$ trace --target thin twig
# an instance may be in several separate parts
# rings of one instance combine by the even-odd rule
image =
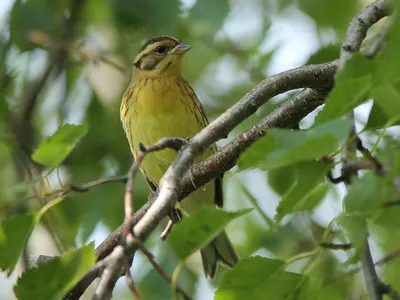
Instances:
[[[362,271],[361,267],[358,267],[348,272],[342,274],[336,275],[325,280],[324,285],[327,285],[332,284],[344,279],[345,278],[356,274]],[[400,249],[396,249],[383,258],[378,261],[374,263],[374,266],[380,266],[390,262],[396,259],[400,256]]]
[[[323,242],[319,244],[319,246],[325,248],[333,250],[349,250],[353,247],[351,243],[344,244],[340,244],[330,243]]]
[[[164,138],[147,148],[140,143],[139,152],[136,156],[135,160],[130,169],[126,186],[124,202],[125,212],[125,217],[121,232],[122,234],[121,245],[124,247],[123,260],[125,271],[126,280],[129,287],[136,299],[141,299],[141,298],[135,286],[130,270],[132,263],[132,258],[133,253],[129,253],[128,245],[134,246],[138,249],[142,251],[156,269],[170,284],[171,282],[170,278],[167,274],[159,265],[155,263],[153,256],[144,246],[142,242],[138,239],[132,231],[132,223],[134,215],[133,200],[133,188],[135,179],[141,163],[147,154],[169,148],[178,150],[188,141],[178,138]],[[108,289],[113,287],[120,274],[113,272],[115,266],[106,266],[101,275],[101,279],[96,289],[96,294],[99,299],[109,299],[111,296],[113,291]],[[179,289],[186,299],[189,299],[180,287]]]

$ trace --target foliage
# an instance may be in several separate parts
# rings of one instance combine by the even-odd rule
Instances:
[[[211,121],[235,103],[261,80],[297,55],[298,47],[282,59],[286,44],[293,37],[279,38],[285,24],[300,20],[296,35],[312,36],[315,40],[312,49],[292,65],[323,63],[338,58],[347,26],[366,1],[326,0],[198,1],[114,0],[7,0],[10,10],[0,7],[0,140],[0,269],[19,278],[9,277],[10,287],[1,298],[8,299],[59,299],[83,277],[96,261],[91,241],[98,245],[106,235],[122,223],[124,218],[124,184],[110,183],[73,191],[67,188],[72,184],[82,186],[96,179],[126,174],[132,162],[132,157],[119,120],[120,99],[128,82],[132,62],[141,44],[150,37],[160,34],[176,35],[194,48],[187,55],[185,76],[197,92]],[[220,268],[214,281],[215,299],[289,299],[329,299],[366,298],[361,276],[344,276],[346,272],[359,266],[367,235],[374,242],[376,253],[400,253],[398,191],[395,184],[400,176],[400,146],[398,125],[400,120],[400,17],[398,13],[393,16],[385,47],[373,60],[356,53],[337,74],[335,84],[317,115],[311,114],[300,124],[301,130],[273,128],[247,149],[237,162],[238,167],[225,174],[225,210],[206,208],[174,227],[166,242],[160,242],[158,229],[144,244],[170,275],[181,260],[187,261],[177,281],[191,296],[200,298],[212,292],[199,281],[201,265],[197,258],[188,258],[225,228],[242,258],[234,269]],[[351,133],[352,122],[345,116],[356,108],[356,132],[370,152],[384,166],[383,170],[365,170],[353,179],[346,195],[327,179],[326,173],[338,174],[338,165],[344,162],[343,154],[355,138]],[[133,278],[144,299],[162,299],[173,294],[170,286],[141,255],[135,255]],[[228,138],[233,138],[263,118],[280,104],[294,95],[289,94],[271,100],[233,131]],[[380,274],[385,283],[400,292],[398,259],[382,267]],[[135,180],[134,206],[137,210],[147,201],[148,189],[144,180],[139,174]],[[58,257],[46,264],[30,267],[30,255],[39,253],[45,255],[57,253]],[[118,285],[114,293],[118,299],[132,299],[127,285]],[[64,61],[56,61],[45,77],[46,70],[61,42]],[[343,244],[351,243],[352,248],[345,252],[319,246],[330,243]],[[345,158],[364,162],[372,159],[365,152]],[[383,28],[377,25],[369,31],[372,37]],[[76,19],[70,25],[65,18],[76,13]],[[254,28],[243,25],[254,18]],[[83,6],[76,12],[74,6],[81,2]],[[2,291],[7,284],[1,279]]]

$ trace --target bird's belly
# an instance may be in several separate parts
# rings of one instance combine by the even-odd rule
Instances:
[[[186,99],[180,99],[176,97],[176,93],[153,94],[155,91],[138,96],[137,113],[141,118],[133,118],[131,124],[132,142],[133,150],[137,153],[140,142],[145,146],[151,145],[164,137],[177,137],[187,139],[191,138],[202,129],[202,125],[197,120],[190,102]],[[157,184],[165,172],[175,159],[177,154],[176,150],[168,149],[149,154],[142,163],[142,169],[151,180]],[[203,155],[202,160],[207,156]],[[212,153],[208,153],[208,156]]]
[[[159,84],[156,88],[148,88],[137,90],[135,97],[136,101],[133,114],[129,123],[131,138],[131,146],[134,156],[138,153],[140,142],[145,146],[151,145],[164,137],[177,137],[187,139],[191,138],[196,134],[201,131],[204,126],[206,121],[201,118],[201,113],[194,100],[182,93],[182,90],[175,84],[169,84],[165,81],[161,88]],[[141,165],[141,170],[156,186],[168,168],[176,158],[177,151],[170,149],[164,150],[152,153],[146,156]],[[213,204],[214,200],[215,182],[214,180],[190,195],[179,204],[185,214],[191,214],[204,204]],[[209,147],[197,160],[197,162],[204,160],[214,152],[213,147]]]

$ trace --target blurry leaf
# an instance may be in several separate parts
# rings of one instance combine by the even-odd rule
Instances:
[[[325,181],[325,176],[328,165],[326,162],[320,161],[314,161],[310,162],[306,162],[295,165],[295,174],[296,180],[294,185],[288,190],[279,203],[276,212],[275,219],[278,223],[287,214],[297,211],[311,210],[321,201],[327,190],[327,186],[320,187],[322,182]]]
[[[142,299],[161,300],[174,299],[173,291],[170,284],[161,276],[159,272],[148,263],[150,271],[144,276],[137,280],[137,287]],[[168,274],[172,274],[176,266],[179,262],[175,256],[171,255],[172,251],[169,243],[163,243],[160,245],[158,235],[154,239],[157,245],[157,260],[163,270]],[[190,268],[183,267],[180,273],[177,284],[190,296],[194,294],[196,290],[196,284],[198,281],[198,273]],[[138,254],[140,253],[135,254],[135,259],[138,259]]]
[[[307,65],[314,64],[318,64],[325,63],[329,61],[332,61],[339,58],[340,54],[340,45],[336,44],[331,44],[321,48],[316,52],[310,56],[306,64]]]
[[[295,299],[294,296],[300,296],[296,299],[304,299],[299,295],[302,289],[309,289],[308,278],[299,274],[284,271],[285,265],[283,261],[256,256],[241,260],[236,267],[228,271],[223,278],[219,288],[216,292],[214,300],[229,300],[250,299],[254,300],[275,299]]]
[[[392,84],[386,84],[375,88],[371,91],[371,95],[374,100],[373,106],[369,115],[368,122],[365,129],[372,129],[381,128],[385,126],[390,120],[394,120],[392,126],[399,124],[400,120],[400,89]]]
[[[118,25],[125,27],[141,28],[139,30],[148,30],[153,33],[165,34],[167,32],[173,32],[173,28],[177,24],[178,18],[180,2],[179,0],[165,0],[161,1],[157,0],[138,0],[134,1],[130,0],[108,0],[112,9],[114,14],[114,18]]]
[[[81,63],[70,63],[66,69],[66,94],[70,94],[83,72],[85,66]]]
[[[367,223],[365,218],[361,216],[357,215],[346,214],[342,214],[335,219],[338,225],[345,229],[347,237],[351,243],[355,250],[354,255],[349,259],[347,263],[354,264],[358,262],[362,255],[364,251],[367,234]]]
[[[318,291],[318,292],[316,300],[341,300],[343,299],[343,295],[340,294],[335,287],[330,286],[326,286],[322,288]]]
[[[388,40],[387,50],[383,59],[376,60],[377,65],[377,69],[374,75],[373,80],[373,86],[376,86],[399,82],[400,78],[400,71],[398,67],[400,60],[399,56],[400,50],[400,36],[398,30],[400,27],[400,17],[398,12],[400,11],[400,6],[399,1],[393,1],[393,6],[397,11],[393,14],[393,18],[390,22],[391,26],[388,33],[387,42]]]
[[[253,144],[240,158],[238,164],[241,170],[258,167],[265,170],[284,166],[304,161],[314,160],[329,154],[337,149],[339,142],[345,140],[349,133],[352,123],[350,120],[333,120],[313,128],[305,130],[293,131],[285,129],[269,129],[266,136]]]
[[[10,29],[11,39],[21,51],[27,51],[39,46],[29,40],[34,38],[35,42],[44,44],[49,42],[46,36],[41,37],[41,34],[47,35],[48,37],[56,40],[60,37],[64,23],[65,15],[65,10],[67,9],[68,1],[62,0],[55,1],[49,0],[31,0],[27,1],[16,1],[10,15]]]
[[[294,183],[296,179],[296,169],[294,165],[287,165],[289,166],[285,166],[277,168],[272,169],[267,172],[269,186],[277,193],[282,196]]]
[[[337,72],[335,86],[328,96],[327,100],[325,102],[325,106],[316,118],[316,123],[320,124],[325,122],[342,116],[365,101],[371,88],[371,80],[374,69],[374,62],[366,59],[358,55],[354,55],[346,64],[345,67]]]
[[[322,27],[331,26],[339,31],[344,31],[348,26],[350,22],[355,15],[359,9],[359,5],[358,1],[338,0],[326,0],[322,1],[318,0],[298,0],[298,4],[300,9],[313,18],[317,25]]]
[[[200,76],[204,74],[205,69],[219,57],[217,52],[210,46],[204,43],[190,43],[193,47],[187,55],[186,60],[185,58],[184,74],[190,82],[195,82]]]
[[[389,195],[390,191],[390,188],[385,182],[382,178],[378,178],[374,173],[370,172],[361,177],[362,178],[357,177],[352,184],[347,194],[343,200],[344,211],[348,213],[363,213],[372,215],[372,214],[376,213],[378,209],[382,207],[384,201],[392,199]],[[395,197],[395,194],[392,194],[393,198]]]
[[[219,234],[228,223],[234,219],[250,212],[253,209],[245,209],[234,212],[229,212],[209,206],[204,206],[193,215],[185,219],[174,227],[168,238],[177,257],[181,259],[185,259],[197,250],[205,247]]]
[[[268,227],[270,230],[274,230],[275,229],[275,225],[272,219],[270,218],[269,217],[265,211],[263,211],[259,204],[257,200],[244,184],[243,184],[239,181],[238,180],[238,184],[243,192],[249,200],[259,214],[268,226]]]
[[[35,225],[38,220],[34,214],[27,215],[22,215],[12,216],[7,219],[1,224],[0,231],[0,269],[1,269],[10,273],[13,271],[16,264],[24,248],[33,229]]]
[[[9,270],[9,274],[12,272],[31,234],[34,227],[48,210],[61,202],[64,198],[62,195],[46,203],[36,214],[16,215],[11,216],[2,223],[0,229],[0,269]]]
[[[206,35],[214,35],[222,25],[225,19],[228,14],[230,9],[229,0],[221,0],[217,1],[209,0],[198,0],[194,6],[190,11],[189,18],[194,33],[199,36]]]
[[[47,138],[43,141],[32,155],[32,158],[35,162],[56,168],[60,165],[73,149],[76,143],[86,134],[88,130],[87,125],[79,125],[65,124],[60,127],[53,135]]]
[[[15,287],[14,288],[14,292],[19,300],[30,299],[40,299],[45,300],[60,299],[87,273],[94,264],[96,260],[93,243],[78,249],[71,250],[61,256],[56,258],[45,264],[42,264],[35,268],[32,268],[23,273],[23,275],[19,278]]]

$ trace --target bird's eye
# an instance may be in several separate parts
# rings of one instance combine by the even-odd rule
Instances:
[[[155,52],[160,53],[158,54],[162,54],[166,51],[166,47],[162,46],[158,46],[155,48]]]

